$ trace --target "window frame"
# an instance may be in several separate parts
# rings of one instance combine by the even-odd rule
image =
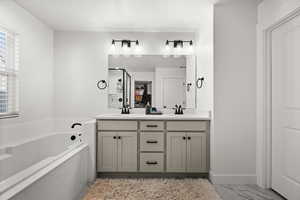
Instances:
[[[0,33],[3,33],[4,37],[7,37],[3,40],[6,41],[3,43],[5,47],[4,49],[7,48],[2,55],[4,55],[3,59],[5,60],[4,64],[2,67],[0,64],[0,74],[2,77],[6,77],[7,84],[6,88],[7,94],[7,112],[0,112],[0,119],[11,118],[19,117],[20,115],[19,104],[19,53],[20,55],[19,48],[19,36],[16,32],[10,31],[0,26]],[[14,109],[10,110],[10,106],[14,107],[12,108]],[[9,39],[10,36],[12,41],[9,41]],[[0,84],[2,84],[1,80],[0,79]],[[10,47],[8,45],[13,45]],[[7,43],[12,42],[11,44]],[[8,55],[11,54],[13,55]]]

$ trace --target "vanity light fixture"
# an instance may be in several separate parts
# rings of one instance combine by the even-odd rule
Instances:
[[[169,40],[166,41],[166,46],[169,46]]]
[[[123,48],[124,46],[124,48],[128,47],[129,48],[131,47],[131,43],[135,43],[136,46],[139,46],[139,41],[137,40],[126,40],[128,39],[118,40],[114,39],[112,40],[112,44],[114,47],[116,43],[121,43],[121,47]]]
[[[167,40],[166,43],[166,47],[170,45],[170,43],[173,43],[173,47],[176,48],[182,48],[184,47],[184,43],[188,43],[191,47],[193,45],[193,41],[191,40]]]

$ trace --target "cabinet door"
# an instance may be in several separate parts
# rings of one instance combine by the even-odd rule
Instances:
[[[98,153],[97,151],[98,157],[98,171],[101,172],[110,172],[117,171],[117,133],[115,132],[99,132],[98,135]]]
[[[135,132],[118,132],[118,171],[123,172],[132,172],[137,171],[137,133]]]
[[[186,133],[182,132],[168,132],[167,135],[167,171],[170,172],[185,172],[186,170]]]
[[[206,133],[204,132],[198,133],[187,133],[187,172],[207,172],[206,161],[207,161],[206,152]]]

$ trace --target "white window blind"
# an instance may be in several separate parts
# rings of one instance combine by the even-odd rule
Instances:
[[[0,118],[16,116],[19,114],[18,81],[18,75],[19,55],[19,51],[18,36],[13,33],[0,28]]]

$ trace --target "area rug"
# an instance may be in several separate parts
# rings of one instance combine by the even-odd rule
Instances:
[[[209,182],[208,180],[202,179],[98,179],[89,189],[83,200],[221,200],[214,188]]]

